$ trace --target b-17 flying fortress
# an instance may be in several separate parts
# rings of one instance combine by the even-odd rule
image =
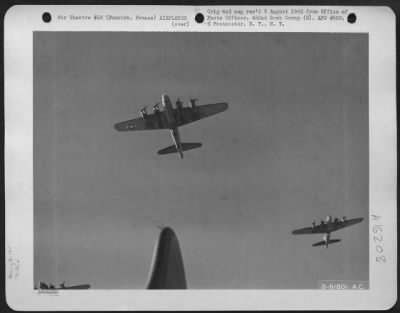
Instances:
[[[318,242],[313,244],[313,246],[323,246],[324,244],[327,249],[329,244],[335,243],[340,241],[340,239],[330,239],[330,234],[335,231],[362,222],[364,218],[355,218],[347,220],[345,216],[340,219],[336,217],[333,220],[332,216],[327,216],[326,221],[322,220],[320,224],[317,225],[314,221],[311,227],[308,227],[300,229],[295,230],[291,233],[295,235],[312,234],[323,234],[323,241]]]
[[[196,103],[197,99],[190,99],[190,107],[183,107],[183,103],[178,99],[176,102],[176,108],[174,108],[170,99],[167,94],[162,94],[162,103],[163,111],[160,110],[159,103],[153,106],[153,113],[148,114],[145,106],[141,111],[141,117],[118,123],[113,126],[118,131],[128,131],[151,130],[167,129],[170,130],[174,143],[174,144],[158,151],[160,155],[175,153],[178,153],[183,160],[183,151],[190,150],[201,147],[202,143],[182,143],[179,135],[178,127],[197,121],[224,111],[228,109],[228,103],[224,102],[197,106]]]

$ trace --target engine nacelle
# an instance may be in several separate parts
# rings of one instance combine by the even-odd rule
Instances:
[[[160,111],[159,103],[157,103],[153,106],[153,110],[155,113],[159,113]]]
[[[178,98],[176,102],[176,107],[178,110],[182,110],[183,106],[182,100],[181,102],[179,98]]]
[[[190,105],[193,110],[195,110],[197,106],[196,103],[196,101],[199,99],[189,99]]]
[[[328,223],[332,221],[332,216],[328,215],[326,218],[326,222]]]

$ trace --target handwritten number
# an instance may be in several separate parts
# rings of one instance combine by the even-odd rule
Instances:
[[[373,236],[373,238],[375,245],[375,249],[376,253],[381,254],[383,255],[381,255],[376,257],[376,262],[379,262],[386,263],[386,258],[383,254],[384,250],[383,245],[377,243],[379,242],[383,242],[383,238],[382,234],[377,234],[379,233],[383,233],[383,230],[382,225],[375,224],[377,225],[372,225],[372,232],[377,236]],[[371,215],[371,217],[373,221],[377,221],[381,219],[381,216],[375,215]]]
[[[386,261],[386,257],[384,256],[378,256],[380,257],[376,257],[376,261],[378,262],[382,262],[385,263]]]
[[[373,220],[378,220],[382,217],[376,215],[371,215]]]
[[[382,232],[382,228],[381,225],[374,225],[373,228],[373,232],[376,233],[379,231]]]

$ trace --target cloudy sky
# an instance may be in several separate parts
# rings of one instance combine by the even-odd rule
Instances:
[[[56,284],[65,280],[69,284],[90,283],[94,289],[143,288],[146,283],[154,246],[159,232],[157,224],[172,226],[181,244],[189,288],[267,288],[318,288],[318,280],[368,280],[368,40],[367,34],[216,33],[173,33],[97,32],[86,33],[36,32],[34,38],[34,278]],[[159,102],[162,93],[167,93],[174,102],[178,97],[187,103],[189,97],[199,98],[199,104],[227,101],[230,107],[226,112],[180,128],[182,142],[203,142],[202,148],[186,152],[183,161],[176,155],[158,156],[156,151],[173,143],[168,131],[131,132],[118,133],[113,129],[114,123],[137,117],[141,108]],[[329,214],[367,218],[362,223],[331,235],[343,241],[328,248],[312,247],[313,243],[322,240],[320,235],[292,236],[293,229],[309,226]]]

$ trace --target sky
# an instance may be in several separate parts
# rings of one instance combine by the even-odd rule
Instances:
[[[368,146],[368,38],[367,34],[266,33],[34,32],[34,280],[57,284],[65,280],[67,285],[89,283],[95,289],[143,289],[146,284],[154,247],[159,233],[158,225],[171,226],[176,233],[181,247],[189,289],[318,289],[318,280],[368,280],[368,184],[369,171]],[[189,97],[199,98],[198,105],[219,102],[229,102],[228,111],[180,128],[182,142],[203,142],[202,148],[185,152],[183,161],[176,154],[160,156],[157,151],[173,143],[169,131],[118,132],[112,127],[115,123],[138,117],[142,107],[160,102],[162,93],[167,93],[173,102],[179,97],[187,107]],[[311,245],[323,238],[319,235],[293,236],[292,230],[308,226],[328,215],[365,218],[362,223],[334,233],[330,237],[343,239],[327,249]]]

